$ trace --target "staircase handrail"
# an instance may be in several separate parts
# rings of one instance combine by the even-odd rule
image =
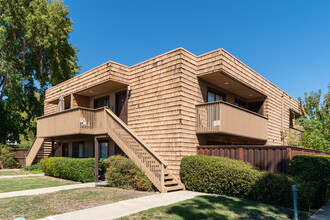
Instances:
[[[129,133],[130,133],[135,140],[145,149],[152,155],[162,164],[163,164],[165,168],[168,166],[168,163],[161,158],[154,150],[147,146],[147,144],[142,141],[125,123],[116,115],[110,110],[106,108],[105,109],[105,110],[115,121],[121,125],[123,129],[124,129]]]

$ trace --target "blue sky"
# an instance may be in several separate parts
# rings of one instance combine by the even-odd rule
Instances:
[[[205,53],[219,48],[224,48],[243,62],[295,98],[303,96],[304,92],[315,91],[320,89],[326,92],[330,79],[330,1],[325,0],[309,1],[283,1],[249,0],[206,1],[186,1],[180,0],[154,1],[118,1],[100,0],[96,1],[84,0],[66,0],[65,4],[69,7],[74,30],[70,37],[70,42],[80,48],[78,55],[81,73],[110,60],[126,65],[132,65],[179,47],[182,47],[197,55]]]

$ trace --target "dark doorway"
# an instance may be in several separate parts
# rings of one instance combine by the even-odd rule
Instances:
[[[62,143],[62,157],[69,157],[69,147],[68,143]]]
[[[107,107],[109,107],[109,96],[105,96],[105,97],[98,98],[94,100],[94,108]]]
[[[127,117],[128,107],[127,94],[126,90],[121,92],[116,93],[116,114],[123,122],[127,124]]]
[[[265,102],[261,101],[256,101],[258,102],[252,102],[248,103],[248,109],[259,114],[263,115],[263,103]]]
[[[99,141],[99,160],[100,158],[107,159],[109,156],[109,146],[108,141]]]

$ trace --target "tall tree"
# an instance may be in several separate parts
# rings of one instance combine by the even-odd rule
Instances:
[[[18,136],[14,134],[24,132],[32,119],[37,116],[42,114],[45,91],[49,86],[53,86],[70,78],[78,72],[77,58],[75,54],[79,51],[75,47],[69,43],[69,35],[72,31],[72,20],[68,17],[69,11],[62,1],[52,0],[0,0],[0,110],[2,126],[0,126],[0,142],[7,138],[17,140]],[[17,117],[21,112],[25,112],[26,117]],[[30,126],[30,129],[36,129]]]
[[[330,83],[328,87],[328,92],[324,94],[323,98],[323,102],[321,101],[322,97],[321,89],[317,92],[312,92],[308,95],[309,94],[305,93],[303,101],[300,97],[299,99],[304,116],[299,119],[299,123],[303,127],[305,131],[302,135],[302,143],[305,147],[319,150],[323,150],[330,151]]]

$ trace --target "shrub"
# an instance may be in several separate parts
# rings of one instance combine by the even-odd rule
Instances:
[[[15,159],[15,152],[12,151],[12,148],[8,147],[2,147],[4,148],[0,148],[0,169],[7,168],[17,168],[19,165],[17,161]]]
[[[40,163],[41,163],[41,167],[43,172],[47,175],[75,181],[83,182],[84,183],[89,182],[93,182],[94,180],[95,165],[94,164],[94,158],[77,158],[57,157],[51,157],[47,158],[43,158]],[[102,162],[98,165],[101,167],[104,166]]]
[[[193,156],[184,157],[181,162],[181,179],[188,190],[219,194],[250,199],[256,201],[278,205],[286,207],[293,207],[291,186],[294,184],[298,184],[299,190],[299,205],[300,209],[307,209],[310,204],[315,192],[315,190],[311,184],[296,180],[288,175],[282,174],[274,174],[260,170],[247,163],[227,158],[199,155]]]
[[[262,176],[262,172],[256,168],[254,168],[249,164],[227,158],[222,158],[218,157],[197,155],[199,156],[192,156],[184,157],[181,162],[181,179],[187,189],[201,192],[221,194],[243,198],[246,198],[249,194],[253,186],[256,182],[256,180]]]
[[[104,161],[104,165],[106,170],[105,174],[105,178],[109,183],[111,187],[115,187],[127,189],[134,189],[144,191],[153,191],[153,186],[149,179],[145,175],[135,164],[132,160],[123,156],[117,155],[110,157]]]
[[[303,210],[307,210],[312,205],[314,194],[315,196],[316,191],[312,183],[302,181],[298,179],[295,179],[291,176],[284,174],[276,174],[272,173],[264,172],[261,178],[258,179],[252,189],[250,194],[248,198],[252,200],[275,205],[279,205],[285,207],[292,207],[293,203],[292,185],[296,184],[299,190],[298,195],[298,201],[299,209]]]
[[[329,157],[323,156],[300,155],[299,155],[295,155],[292,159],[289,164],[289,174],[296,177],[301,178],[308,181],[317,181],[321,179],[328,179],[330,175],[330,164]]]
[[[41,173],[43,172],[41,168],[41,164],[39,163],[34,164],[29,166],[24,167],[23,170],[26,171],[33,173]]]
[[[289,174],[304,181],[311,182],[317,192],[313,200],[313,208],[317,208],[325,204],[330,198],[330,189],[329,191],[330,183],[330,157],[326,156],[299,155],[295,155],[292,159],[289,164]]]

